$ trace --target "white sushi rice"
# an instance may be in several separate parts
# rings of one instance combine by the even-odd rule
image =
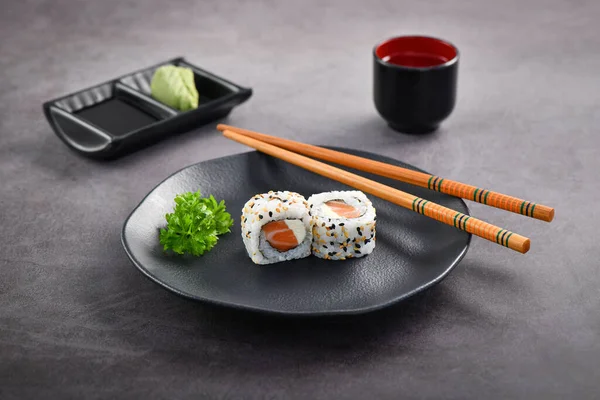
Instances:
[[[311,218],[306,199],[298,193],[286,191],[269,191],[271,192],[256,195],[246,202],[242,210],[241,223],[242,237],[247,253],[255,264],[269,264],[306,257],[311,254],[312,233],[311,226]],[[272,247],[267,241],[262,228],[267,223],[282,220],[294,220],[301,221],[305,231],[303,240],[298,246],[284,253]],[[298,225],[291,223],[292,230],[298,230]],[[303,237],[299,232],[294,232],[297,237]]]
[[[376,211],[371,202],[362,191],[333,191],[312,195],[308,200],[313,227],[312,254],[323,259],[334,260],[344,260],[350,258],[358,258],[370,254],[375,248],[376,236]],[[334,200],[340,200],[354,207],[360,211],[360,216],[356,218],[350,218],[340,217],[325,204],[325,203]]]

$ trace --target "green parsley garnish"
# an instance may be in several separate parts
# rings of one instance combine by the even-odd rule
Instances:
[[[219,202],[211,195],[207,198],[203,198],[199,189],[196,193],[190,192],[177,195],[174,200],[176,204],[173,213],[166,214],[167,228],[160,229],[160,242],[163,246],[165,251],[169,249],[178,254],[190,253],[195,256],[199,256],[212,249],[218,241],[218,236],[229,232],[234,221],[226,210],[224,199]]]

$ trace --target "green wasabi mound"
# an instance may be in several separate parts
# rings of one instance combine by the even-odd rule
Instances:
[[[193,71],[188,68],[171,65],[166,65],[158,68],[154,74],[151,83],[151,95],[157,100],[164,104],[181,111],[196,109],[198,105],[199,94],[195,86]]]

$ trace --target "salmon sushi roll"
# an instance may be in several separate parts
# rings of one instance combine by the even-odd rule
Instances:
[[[298,193],[286,191],[269,191],[271,192],[256,195],[246,202],[242,210],[241,223],[242,236],[246,251],[255,264],[269,264],[307,257],[311,254],[312,233],[311,228],[311,218],[306,199]]]
[[[364,257],[374,251],[376,239],[376,211],[371,202],[364,193],[357,191],[334,191],[312,195],[308,200],[313,226],[312,230],[313,238],[311,249],[313,255],[328,260],[341,260]]]

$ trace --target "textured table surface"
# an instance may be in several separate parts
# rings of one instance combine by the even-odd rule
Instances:
[[[597,398],[600,388],[600,319],[598,221],[600,126],[600,34],[598,1],[413,1],[401,0],[280,2],[272,1],[59,1],[4,1],[0,15],[0,218],[3,233],[0,248],[0,397],[4,399],[76,398],[357,399]],[[479,217],[531,237],[533,249],[524,256],[475,237],[467,257],[442,284],[402,304],[364,317],[322,320],[269,318],[202,305],[181,299],[146,279],[131,265],[120,245],[120,231],[125,217],[158,182],[185,165],[247,150],[221,138],[211,125],[109,163],[94,162],[74,154],[54,136],[42,114],[41,102],[178,55],[254,90],[253,98],[230,114],[227,123],[315,143],[352,146],[394,157],[435,173],[557,207],[556,220],[549,224],[477,205],[470,210]],[[439,36],[454,42],[461,51],[458,105],[437,134],[409,137],[390,131],[375,113],[371,98],[371,48],[378,40],[407,32]]]

